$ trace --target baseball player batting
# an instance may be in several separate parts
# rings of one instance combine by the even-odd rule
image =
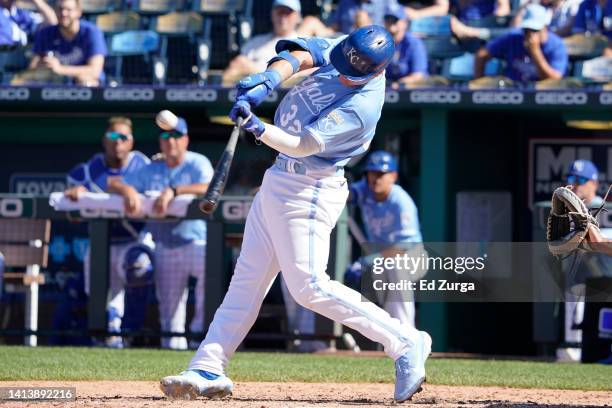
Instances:
[[[230,112],[230,119],[244,118],[243,128],[254,135],[256,139],[279,151],[275,164],[267,170],[247,218],[241,252],[227,293],[213,320],[206,336],[186,370],[178,375],[162,378],[160,386],[165,395],[176,398],[219,397],[231,394],[234,384],[224,373],[229,360],[253,324],[270,284],[280,269],[293,298],[301,305],[356,330],[372,340],[382,344],[387,354],[396,361],[395,400],[404,401],[420,390],[425,378],[425,361],[431,351],[431,340],[428,334],[402,324],[373,303],[362,302],[360,294],[333,280],[325,273],[329,252],[330,234],[346,202],[348,189],[343,167],[352,157],[364,153],[371,143],[384,101],[385,89],[384,70],[394,54],[394,44],[391,35],[381,26],[367,26],[334,40],[315,38],[278,41],[276,48],[278,55],[271,59],[266,71],[246,77],[238,83],[237,101]],[[250,108],[259,104],[283,81],[300,71],[314,67],[320,68],[288,92],[277,109],[273,125],[264,124]]]

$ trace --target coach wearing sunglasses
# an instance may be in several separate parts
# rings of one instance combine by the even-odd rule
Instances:
[[[152,233],[156,245],[155,254],[155,284],[159,304],[160,326],[163,332],[183,333],[185,329],[189,276],[195,277],[197,281],[195,295],[195,313],[190,326],[191,332],[199,332],[203,330],[204,315],[203,288],[206,235],[206,223],[202,220],[165,221],[147,222],[147,230]],[[183,118],[172,115],[175,122],[170,129],[160,129],[159,138],[161,154],[147,166],[126,178],[123,182],[116,180],[111,184],[109,191],[123,195],[127,214],[139,215],[142,203],[140,194],[155,195],[154,210],[162,217],[165,213],[171,200],[182,194],[190,194],[201,195],[205,193],[213,174],[213,169],[210,162],[205,156],[188,150],[189,140],[187,124]],[[184,336],[162,337],[162,348],[187,349],[187,342]]]
[[[64,193],[66,197],[74,201],[78,201],[81,194],[85,192],[94,192],[101,193],[106,192],[110,181],[114,179],[121,180],[128,175],[138,172],[147,165],[150,161],[143,153],[133,150],[134,144],[132,133],[132,123],[130,119],[125,117],[110,117],[106,130],[102,138],[104,152],[95,154],[89,161],[77,165],[68,173],[67,182],[70,187]],[[110,278],[110,300],[107,307],[109,332],[120,332],[125,306],[125,283],[121,276],[121,264],[122,254],[138,240],[143,224],[123,220],[111,222],[111,240],[110,253],[111,257]],[[84,274],[85,292],[89,294],[90,268],[88,249],[84,259]],[[112,336],[106,340],[107,347],[122,348],[124,344],[122,338],[117,336]]]

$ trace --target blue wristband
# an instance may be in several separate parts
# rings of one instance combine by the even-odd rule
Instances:
[[[278,61],[279,60],[284,60],[290,63],[292,67],[293,74],[297,73],[299,70],[301,64],[299,60],[288,51],[286,50],[278,54],[274,57],[268,61],[268,67],[274,62]]]

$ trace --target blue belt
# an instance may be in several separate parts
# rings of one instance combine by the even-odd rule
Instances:
[[[310,170],[302,163],[298,161],[294,160],[287,159],[282,157],[277,157],[275,163],[275,167],[280,170],[290,173],[294,173],[303,175],[316,176],[328,177],[335,176],[344,176],[344,168],[335,166],[328,169],[316,170]]]

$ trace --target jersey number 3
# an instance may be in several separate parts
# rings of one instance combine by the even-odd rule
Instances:
[[[301,122],[297,119],[295,119],[298,110],[297,105],[291,105],[288,112],[281,114],[280,119],[280,123],[283,128],[285,128],[291,132],[297,134],[301,133],[302,127]]]

